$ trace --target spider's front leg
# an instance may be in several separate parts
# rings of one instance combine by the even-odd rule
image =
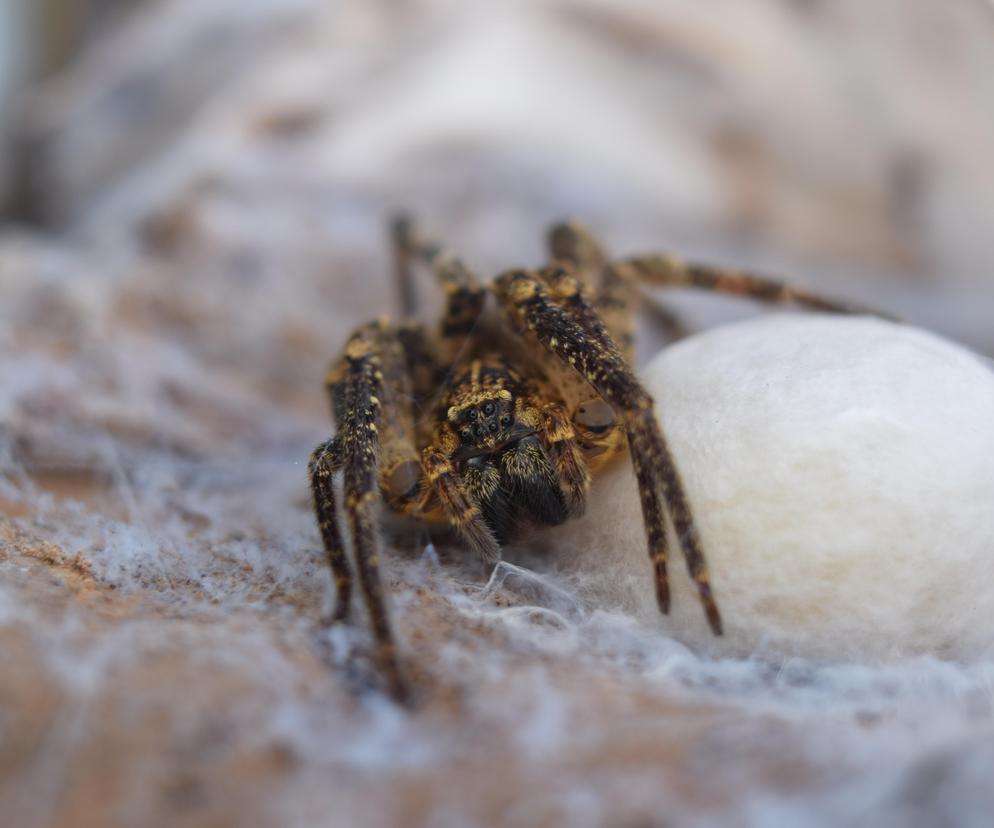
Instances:
[[[525,271],[512,271],[496,279],[496,293],[512,321],[525,334],[535,339],[567,366],[575,369],[612,408],[625,426],[632,460],[638,481],[641,504],[656,581],[657,600],[661,610],[667,613],[669,604],[665,518],[659,492],[663,493],[690,574],[697,586],[699,597],[712,630],[718,636],[722,631],[721,617],[713,596],[706,564],[687,499],[673,458],[656,420],[652,399],[638,382],[585,295],[579,281],[560,267],[538,277]]]
[[[316,518],[336,589],[336,604],[329,623],[346,622],[350,614],[352,577],[338,525],[338,518],[333,481],[333,477],[343,466],[343,453],[341,437],[335,437],[317,447],[311,454],[308,469]]]
[[[414,429],[410,400],[410,384],[404,348],[396,331],[380,321],[359,328],[348,340],[343,356],[330,371],[328,379],[339,435],[315,449],[309,465],[315,512],[336,585],[337,603],[333,620],[347,620],[351,595],[351,575],[338,525],[332,475],[339,470],[343,472],[345,512],[353,540],[353,552],[361,592],[366,606],[376,647],[375,658],[388,691],[396,700],[406,700],[407,690],[399,669],[396,647],[380,578],[376,514],[382,484],[392,494],[403,495],[400,489],[417,488],[417,475],[409,481],[411,467],[420,468],[412,442]]]
[[[625,273],[611,268],[607,256],[602,247],[588,230],[577,222],[570,221],[553,225],[548,232],[547,244],[552,261],[568,265],[577,279],[586,286],[588,296],[621,353],[630,359],[634,354],[635,312],[640,299],[635,281],[627,278]]]
[[[649,313],[655,325],[659,327],[671,341],[686,337],[688,331],[679,314],[654,298],[643,296],[633,269],[612,265],[604,251],[589,230],[573,221],[555,224],[548,233],[548,248],[553,262],[567,263],[581,282],[587,286],[588,297],[625,359],[631,363],[634,359],[634,350],[636,311],[642,309]]]

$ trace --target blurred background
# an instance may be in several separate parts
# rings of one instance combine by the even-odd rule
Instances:
[[[984,0],[883,2],[780,0],[718,3],[568,0],[495,4],[422,0],[324,3],[313,0],[29,0],[4,0],[0,29],[0,118],[4,217],[66,237],[142,236],[162,254],[195,244],[184,232],[277,268],[298,255],[287,226],[305,221],[318,239],[352,237],[395,205],[417,209],[484,270],[537,257],[543,224],[566,213],[585,219],[618,251],[663,247],[788,275],[834,293],[870,299],[989,351],[994,345],[989,320],[994,192],[989,154],[994,142],[994,9]]]
[[[783,276],[827,294],[878,306],[990,354],[994,353],[994,7],[986,0],[506,0],[0,0],[0,662],[0,822],[23,828],[129,825],[942,825],[987,826],[993,808],[991,675],[943,665],[886,674],[712,663],[606,612],[546,626],[512,590],[479,591],[480,575],[451,554],[440,571],[419,564],[420,547],[383,556],[406,661],[427,701],[408,717],[370,695],[362,627],[315,642],[315,621],[331,600],[303,472],[309,450],[331,432],[321,377],[352,325],[395,310],[384,225],[391,210],[409,208],[483,274],[542,260],[545,225],[569,215],[584,220],[616,255],[658,250]],[[673,295],[693,329],[759,311],[746,303]],[[643,357],[663,341],[644,332]]]

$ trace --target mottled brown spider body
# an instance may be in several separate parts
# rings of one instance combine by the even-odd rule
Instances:
[[[633,319],[641,284],[700,288],[835,312],[865,312],[859,308],[825,300],[777,282],[736,271],[687,264],[669,256],[645,256],[611,263],[586,231],[571,223],[554,227],[550,234],[551,264],[535,271],[513,270],[482,285],[462,262],[416,231],[407,220],[398,220],[392,229],[398,285],[406,317],[415,311],[411,268],[419,262],[430,267],[446,294],[446,307],[436,332],[409,320],[395,325],[381,319],[356,329],[326,378],[339,433],[314,451],[309,466],[316,516],[336,583],[337,603],[332,620],[345,621],[350,613],[352,576],[339,525],[332,475],[342,471],[346,519],[353,541],[353,556],[376,643],[376,658],[389,692],[398,700],[407,697],[379,579],[376,507],[381,498],[392,510],[429,522],[451,524],[473,552],[491,564],[499,559],[501,546],[531,528],[556,525],[583,512],[593,472],[627,446],[637,479],[659,609],[669,611],[667,513],[713,633],[721,635],[722,623],[680,475],[658,423],[653,402],[631,370]]]

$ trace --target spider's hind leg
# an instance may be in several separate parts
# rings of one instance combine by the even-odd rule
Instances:
[[[413,265],[420,263],[429,266],[445,295],[445,306],[439,328],[436,346],[439,363],[449,365],[454,361],[466,341],[472,334],[483,308],[486,292],[475,275],[462,260],[422,232],[408,216],[398,216],[392,221],[391,232],[397,282],[405,314],[410,316],[415,313],[417,304],[413,281]]]
[[[647,255],[624,259],[610,266],[618,272],[652,287],[678,287],[705,290],[732,296],[745,297],[769,304],[791,304],[811,310],[829,313],[868,315],[889,319],[895,318],[860,304],[831,299],[779,280],[735,269],[687,262],[673,255]]]

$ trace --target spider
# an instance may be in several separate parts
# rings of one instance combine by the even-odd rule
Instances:
[[[871,313],[867,309],[825,299],[783,283],[736,270],[686,263],[670,255],[644,255],[612,262],[587,230],[575,223],[556,224],[548,233],[550,264],[535,270],[514,269],[483,284],[461,260],[419,230],[408,217],[398,217],[391,228],[396,278],[405,318],[412,319],[416,306],[412,269],[427,265],[445,292],[445,308],[434,331],[414,321],[373,321],[354,330],[325,379],[339,431],[313,451],[308,467],[316,517],[337,592],[331,623],[349,619],[353,581],[340,527],[332,477],[343,472],[344,505],[359,583],[375,639],[374,658],[387,691],[398,701],[408,699],[378,569],[377,505],[381,500],[394,511],[428,522],[450,524],[471,550],[489,565],[499,561],[502,546],[531,528],[557,525],[584,512],[592,474],[627,447],[636,475],[658,607],[669,612],[667,513],[712,632],[722,635],[722,621],[688,499],[650,398],[632,370],[633,319],[642,286],[689,287],[837,313]]]

